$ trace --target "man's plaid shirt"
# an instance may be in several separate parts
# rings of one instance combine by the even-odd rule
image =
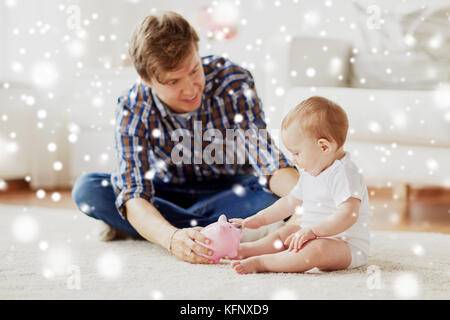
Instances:
[[[279,168],[292,166],[285,156],[280,152],[267,132],[261,102],[256,92],[254,81],[250,73],[241,67],[222,57],[214,56],[207,56],[202,58],[205,75],[205,87],[200,108],[193,112],[189,119],[184,119],[171,112],[149,87],[139,81],[118,99],[116,118],[115,141],[117,168],[111,176],[111,181],[116,197],[116,205],[123,218],[125,218],[125,202],[132,198],[143,198],[153,202],[154,190],[152,179],[157,178],[169,183],[181,184],[191,181],[204,181],[224,176],[245,174],[270,175]],[[227,137],[233,132],[232,141]]]

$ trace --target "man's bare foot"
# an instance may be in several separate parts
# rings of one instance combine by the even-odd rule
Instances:
[[[116,228],[111,226],[106,223],[102,221],[101,221],[98,228],[99,228],[98,233],[98,240],[106,242],[116,240],[134,239],[135,240],[142,239],[142,237],[137,235],[134,235]]]
[[[235,271],[239,274],[242,274],[255,273],[263,271],[263,268],[261,263],[261,259],[258,257],[252,257],[250,258],[233,262],[231,265]]]

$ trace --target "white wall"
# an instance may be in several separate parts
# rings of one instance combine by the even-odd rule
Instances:
[[[0,39],[6,39],[6,22],[5,24],[6,18],[6,10],[4,9],[0,9]],[[1,46],[2,50],[0,50],[0,61],[5,61],[6,58],[5,55],[4,45]],[[0,63],[0,79],[4,79],[4,70],[3,70],[5,63]]]

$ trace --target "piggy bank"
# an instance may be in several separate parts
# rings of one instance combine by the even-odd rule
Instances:
[[[202,243],[200,244],[204,246],[213,250],[213,255],[211,256],[201,255],[214,261],[214,263],[218,263],[220,259],[226,256],[232,258],[237,256],[239,247],[240,241],[242,237],[242,231],[234,226],[228,222],[225,215],[221,215],[217,222],[210,224],[202,229],[201,232],[202,233],[211,240],[209,245]]]

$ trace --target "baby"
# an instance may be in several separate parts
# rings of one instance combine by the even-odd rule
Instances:
[[[263,272],[304,272],[316,267],[320,270],[326,271],[347,269],[360,267],[366,264],[369,251],[369,224],[370,212],[367,189],[364,178],[350,158],[350,154],[343,149],[348,129],[348,121],[345,111],[335,103],[325,98],[316,96],[303,101],[286,115],[282,123],[282,139],[286,148],[293,156],[293,160],[300,172],[300,177],[296,185],[289,194],[281,198],[272,205],[254,215],[244,219],[237,218],[229,220],[234,225],[253,229],[276,222],[293,214],[300,215],[300,225],[290,223],[259,240],[240,244],[238,258],[243,260],[234,261],[231,265],[240,274]]]

